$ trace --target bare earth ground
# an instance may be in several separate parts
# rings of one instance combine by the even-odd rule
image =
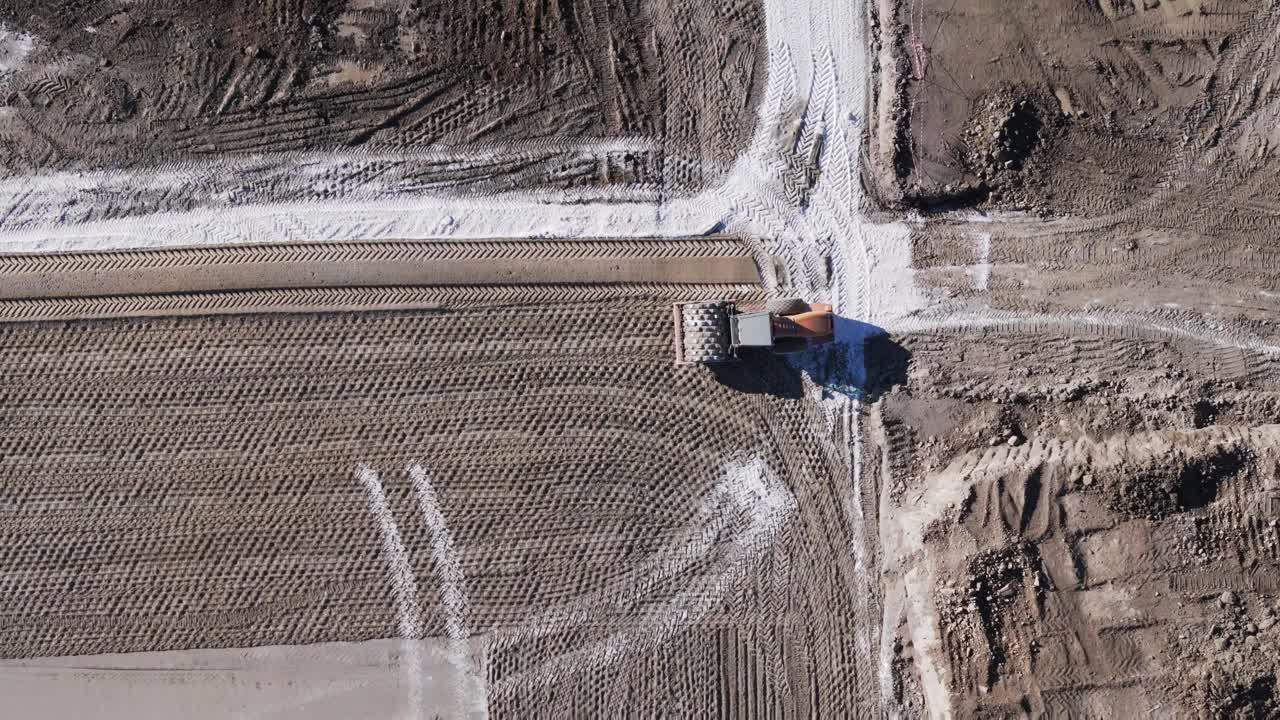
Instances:
[[[1101,0],[1062,2],[991,3],[980,0],[904,0],[880,5],[891,9],[897,51],[885,67],[888,81],[878,157],[886,179],[880,185],[884,200],[912,205],[960,204],[1061,215],[1086,214],[1099,217],[1143,209],[1146,215],[1178,214],[1184,204],[1200,205],[1206,198],[1180,192],[1184,186],[1238,188],[1242,200],[1275,181],[1274,150],[1262,140],[1272,129],[1258,126],[1256,115],[1273,103],[1276,79],[1274,24],[1269,21],[1271,3],[1228,0]]]
[[[0,661],[0,683],[10,712],[23,717],[49,718],[78,716],[91,707],[95,716],[115,720],[161,720],[190,715],[196,707],[203,716],[283,720],[347,720],[354,717],[403,717],[416,711],[421,718],[486,718],[483,637],[470,641],[463,663],[455,662],[449,642],[436,638],[409,641],[377,640],[354,643],[324,643],[301,646],[270,646],[240,649],[191,650]],[[415,682],[404,672],[405,659],[416,655],[422,673]],[[416,707],[410,701],[416,697],[422,700]]]
[[[875,713],[873,553],[862,552],[873,488],[861,484],[847,402],[832,404],[805,374],[769,357],[728,372],[672,366],[671,301],[717,297],[759,300],[793,261],[746,253],[639,253],[601,251],[574,218],[584,183],[647,203],[713,185],[761,136],[752,127],[763,92],[760,8],[752,2],[672,7],[584,2],[571,25],[593,16],[637,17],[641,45],[667,58],[655,112],[611,134],[574,125],[620,106],[586,92],[594,112],[558,104],[561,77],[519,91],[534,98],[508,128],[484,126],[494,112],[457,133],[404,146],[434,112],[462,113],[427,89],[438,67],[392,107],[379,86],[362,88],[378,112],[350,120],[354,135],[280,123],[266,128],[280,151],[259,155],[262,116],[226,126],[176,82],[195,139],[222,142],[208,158],[135,111],[78,122],[71,105],[23,106],[24,74],[47,72],[64,57],[41,43],[79,22],[41,27],[23,4],[5,25],[4,69],[17,145],[44,148],[5,180],[4,224],[10,249],[129,247],[80,234],[95,222],[119,240],[122,218],[157,216],[196,226],[195,210],[257,204],[236,223],[214,217],[202,242],[236,233],[252,242],[325,239],[324,225],[347,222],[361,238],[439,238],[454,231],[453,212],[540,215],[566,242],[536,230],[533,253],[481,252],[487,265],[463,268],[457,258],[415,257],[382,280],[383,263],[364,257],[316,268],[304,249],[273,277],[250,262],[244,275],[213,259],[155,265],[150,258],[7,257],[4,314],[15,373],[2,403],[13,447],[3,453],[5,530],[14,555],[0,652],[43,677],[61,676],[69,704],[99,681],[117,691],[120,667],[159,666],[123,677],[143,701],[170,702],[165,677],[215,695],[226,674],[202,673],[202,655],[113,657],[129,653],[398,638],[404,649],[393,662],[412,717],[437,711],[420,679],[436,667],[427,647],[444,644],[460,667],[473,638],[484,646],[484,713],[495,717],[802,716]],[[543,61],[573,62],[548,20],[569,22],[568,3],[519,6],[533,39],[497,33],[503,44],[551,46]],[[637,205],[600,224],[614,240],[645,216],[672,248],[716,228],[665,221],[665,205]],[[427,17],[426,43],[453,49],[441,62],[466,67],[470,38],[493,39],[497,25],[460,29]],[[402,237],[385,222],[327,201],[359,195],[416,222],[436,189],[435,217]],[[247,99],[234,67],[270,58],[247,44],[203,89],[235,106]],[[814,134],[767,128],[764,147],[800,146],[807,161],[790,168],[798,187],[812,186]],[[624,59],[628,39],[620,28],[573,52]],[[79,92],[147,54],[100,58]],[[140,85],[170,76],[186,60],[167,54],[136,75]],[[301,187],[300,217],[252,225]],[[711,212],[720,213],[756,183],[750,162]],[[52,122],[74,152],[57,154],[27,134]],[[203,7],[183,11],[213,24],[197,38],[218,50],[225,34]],[[548,190],[515,209],[492,191]],[[769,21],[804,29],[814,18],[774,9]],[[569,93],[609,68],[571,67]],[[127,4],[124,21],[170,11],[155,4]],[[622,152],[624,169],[653,161],[657,174],[629,174],[604,161]],[[552,73],[521,56],[506,69],[514,75]],[[142,245],[180,245],[185,234],[161,230]],[[747,257],[760,261],[748,284],[740,276]],[[496,224],[496,231],[456,239],[521,235]],[[772,115],[792,98],[774,88]],[[474,82],[457,105],[485,95]],[[711,42],[670,40],[693,30]],[[547,173],[530,152],[552,154]]]
[[[1044,715],[1054,717],[1115,716],[1114,707],[1129,707],[1158,717],[1180,712],[1209,717],[1268,717],[1276,711],[1272,679],[1280,659],[1273,652],[1280,540],[1276,442],[1275,362],[1142,334],[1088,333],[1056,338],[1042,332],[987,332],[977,337],[947,333],[918,333],[901,341],[912,355],[911,392],[889,396],[875,411],[876,442],[890,491],[882,501],[897,519],[901,534],[885,534],[886,552],[901,563],[890,582],[921,583],[897,618],[896,682],[908,703],[930,676],[947,684],[958,716]],[[935,623],[941,637],[921,649],[918,630]]]
[[[855,706],[875,680],[852,666],[859,627],[847,588],[852,570],[842,504],[851,493],[846,438],[830,429],[803,392],[801,375],[775,360],[722,373],[672,365],[670,298],[697,295],[697,286],[664,297],[527,304],[518,299],[431,311],[233,316],[4,324],[1,463],[6,499],[0,537],[8,568],[0,595],[0,654],[12,658],[364,640],[399,636],[414,622],[413,635],[457,639],[487,636],[487,710],[493,717],[618,716],[625,712],[827,715]],[[441,548],[437,517],[446,517],[448,542]]]
[[[691,191],[720,178],[750,135],[763,82],[762,17],[759,2],[689,4],[662,0],[538,3],[460,1],[298,0],[144,3],[119,1],[34,3],[11,0],[0,7],[0,166],[11,173],[55,169],[125,168],[242,155],[360,150],[389,156],[363,176],[330,178],[335,191],[389,172],[420,186],[478,192],[605,185],[658,188],[673,193]],[[427,149],[434,157],[412,158]]]
[[[19,664],[59,663],[48,656],[400,638],[398,655],[368,662],[398,671],[410,713],[432,713],[420,680],[442,646],[452,671],[475,682],[472,642],[482,645],[485,710],[495,716],[1276,718],[1280,436],[1277,230],[1280,8],[1273,0],[1079,0],[1055,2],[769,0],[756,4],[573,3],[493,6],[335,4],[183,7],[144,3],[13,7],[0,38],[0,74],[10,106],[0,118],[25,165],[1,183],[3,240],[16,251],[212,242],[390,238],[535,236],[527,256],[490,247],[477,267],[457,248],[421,267],[356,246],[336,267],[303,252],[281,263],[140,259],[1,258],[12,283],[0,303],[4,502],[0,650]],[[745,251],[694,251],[728,276],[700,284],[667,255],[603,249],[595,227],[623,236],[653,232],[686,249],[741,233],[769,293],[800,291],[890,332],[867,371],[890,381],[851,398],[821,386],[811,358],[753,361],[733,372],[671,366],[670,300],[763,294],[740,277]],[[142,18],[168,31],[157,51],[113,51],[146,35]],[[37,137],[51,123],[73,151],[58,154]],[[272,46],[271,22],[297,30]]]
[[[1274,136],[1280,101],[1275,53],[1280,14],[1275,3],[1153,1],[995,4],[960,0],[879,3],[881,68],[871,183],[886,204],[920,209],[912,242],[914,278],[934,305],[900,321],[896,338],[911,356],[910,380],[872,409],[869,424],[886,494],[880,499],[886,573],[885,659],[901,714],[965,717],[1155,717],[1270,718],[1280,714],[1275,637],[1280,602],[1275,383],[1280,379],[1274,251],[1280,199]]]

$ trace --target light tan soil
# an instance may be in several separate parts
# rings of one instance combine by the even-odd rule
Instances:
[[[1280,448],[1274,387],[1280,371],[1273,360],[1223,364],[1224,356],[1195,343],[1081,332],[1060,339],[1032,329],[972,334],[921,334],[901,339],[913,365],[909,387],[888,396],[875,408],[876,454],[883,462],[888,577],[917,580],[901,589],[903,612],[884,621],[898,629],[893,668],[899,703],[908,708],[925,705],[931,681],[939,692],[927,703],[936,713],[949,706],[956,717],[1115,717],[1118,706],[1137,716],[1272,718],[1280,707],[1274,694],[1280,587],[1274,580],[1280,563],[1280,486],[1275,475]]]
[[[514,284],[593,287],[621,285],[757,285],[762,278],[746,244],[732,238],[710,237],[697,239],[536,241],[435,241],[246,246],[135,251],[0,255],[0,303],[26,300],[294,289],[458,287],[482,287]]]
[[[108,720],[169,720],[177,716],[199,720],[231,717],[278,720],[348,720],[355,717],[404,717],[476,719],[487,717],[484,675],[483,639],[476,639],[461,671],[452,660],[448,641],[435,638],[415,641],[377,640],[368,642],[63,657],[0,661],[0,685],[10,713],[27,718],[54,718],[90,715]]]
[[[1159,0],[995,4],[965,0],[878,2],[880,67],[869,182],[885,207],[922,209],[912,240],[913,280],[933,301],[896,339],[910,356],[908,380],[869,410],[872,463],[880,472],[882,538],[886,560],[886,668],[900,716],[1271,718],[1280,714],[1276,692],[1280,549],[1279,464],[1277,265],[1271,258],[1280,199],[1274,130],[1280,109],[1276,53],[1280,8],[1270,2]]]

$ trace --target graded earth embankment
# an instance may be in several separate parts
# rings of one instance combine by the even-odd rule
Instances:
[[[761,278],[747,245],[733,238],[706,237],[685,239],[556,241],[548,240],[438,241],[239,246],[84,253],[0,255],[0,301],[62,298],[205,293],[316,288],[497,286],[502,285],[567,285],[600,286],[650,283],[660,285],[757,285]]]

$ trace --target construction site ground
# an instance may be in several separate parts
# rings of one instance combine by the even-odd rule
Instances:
[[[1280,254],[1280,6],[1273,0],[867,0],[440,2],[139,3],[0,2],[0,559],[0,688],[29,718],[97,711],[122,717],[395,717],[1279,718],[1280,624]],[[672,302],[731,298],[748,307],[787,295],[835,305],[837,342],[824,350],[715,367],[675,365]]]
[[[758,278],[722,283],[665,282],[644,285],[420,286],[402,290],[424,309],[352,311],[385,303],[388,290],[347,288],[341,312],[317,309],[314,294],[282,293],[276,304],[245,315],[238,293],[189,294],[181,299],[196,316],[174,317],[173,305],[144,307],[147,295],[97,300],[100,315],[134,318],[32,322],[40,302],[55,316],[62,298],[7,305],[3,401],[4,553],[3,657],[26,658],[367,641],[398,636],[406,613],[404,588],[387,582],[387,536],[378,523],[392,522],[406,559],[421,636],[446,638],[436,654],[448,660],[449,641],[483,642],[481,657],[467,667],[479,684],[479,703],[491,716],[619,715],[636,706],[681,716],[709,706],[731,714],[829,714],[857,704],[864,673],[820,681],[811,668],[850,666],[858,624],[848,597],[840,601],[852,561],[828,542],[848,534],[835,510],[851,493],[847,452],[804,398],[801,373],[777,359],[716,373],[672,363],[671,301],[722,297],[759,302]],[[161,251],[154,260],[97,254],[95,266],[181,266],[181,253]],[[449,551],[420,505],[426,497],[448,512]],[[242,670],[276,676],[290,672],[290,661],[268,653]],[[465,568],[465,607],[453,603],[449,563]],[[77,673],[45,659],[0,672]],[[212,692],[190,659],[170,672]],[[261,693],[298,711],[306,705],[284,688]],[[106,683],[127,682],[128,669],[103,660]],[[307,657],[319,665],[358,651],[354,646]],[[204,251],[203,265],[215,268],[233,250]],[[369,690],[359,683],[320,687],[336,695]]]
[[[763,83],[762,14],[759,2],[689,4],[664,0],[538,3],[271,0],[267,2],[18,2],[0,3],[0,23],[13,38],[0,71],[9,76],[0,88],[0,166],[11,173],[58,169],[123,169],[264,153],[318,156],[339,151],[375,155],[367,165],[326,178],[331,195],[363,183],[400,183],[458,193],[608,187],[682,193],[720,179],[750,135]],[[282,190],[250,172],[243,194],[278,195]]]
[[[914,208],[919,218],[912,241],[912,275],[933,305],[902,322],[899,339],[911,358],[908,384],[872,408],[871,431],[883,477],[881,508],[886,574],[885,646],[891,649],[894,691],[902,701],[962,717],[1276,717],[1275,642],[1280,542],[1276,440],[1277,272],[1271,258],[1280,220],[1280,186],[1274,132],[1278,115],[1276,36],[1280,23],[1274,3],[1156,1],[1016,4],[907,0],[881,3],[877,126],[868,178],[886,207]]]

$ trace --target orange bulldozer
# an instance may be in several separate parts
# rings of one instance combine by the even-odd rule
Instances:
[[[763,310],[743,312],[733,300],[700,301],[675,304],[673,310],[676,362],[680,364],[733,362],[741,359],[738,350],[745,348],[759,348],[782,354],[799,352],[833,341],[834,323],[831,304],[809,304],[798,298],[785,298],[769,301]]]

